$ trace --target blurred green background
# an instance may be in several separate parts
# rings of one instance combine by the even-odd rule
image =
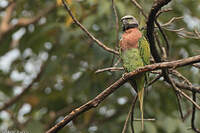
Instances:
[[[100,93],[107,87],[121,77],[122,72],[107,72],[95,74],[96,69],[104,68],[112,66],[113,55],[105,51],[88,38],[86,34],[79,29],[72,21],[59,1],[51,0],[17,0],[15,8],[12,15],[11,22],[13,24],[17,22],[19,18],[32,18],[53,4],[58,4],[55,8],[36,22],[25,26],[20,26],[15,28],[5,35],[0,41],[0,107],[9,99],[19,94],[36,76],[40,70],[40,66],[47,60],[40,78],[30,89],[26,94],[6,110],[0,112],[0,131],[7,130],[13,130],[28,131],[31,133],[42,133],[60,121],[67,114],[72,110],[90,100]],[[129,85],[125,84],[105,100],[96,108],[82,114],[58,132],[60,133],[121,133],[127,115],[129,110],[134,93]],[[192,133],[192,130],[188,130],[190,127],[191,111],[192,107],[190,102],[182,98],[183,112],[190,115],[182,123],[178,109],[175,95],[171,87],[165,83],[161,79],[149,87],[148,93],[145,97],[144,108],[144,114],[145,118],[155,118],[157,121],[149,122],[145,122],[145,133]],[[81,23],[96,37],[109,47],[116,48],[116,39],[115,18],[112,6],[111,0],[67,0],[74,14]],[[184,17],[175,21],[167,27],[164,27],[168,29],[178,29],[183,28],[187,31],[193,33],[200,30],[200,1],[196,0],[174,0],[164,8],[173,8],[170,12],[161,14],[158,21],[162,24],[167,22],[173,17]],[[169,60],[174,60],[196,55],[200,53],[200,42],[198,38],[183,36],[188,34],[181,32],[172,32],[168,30],[164,30],[169,40],[170,46],[170,51]],[[144,19],[136,7],[132,4],[130,0],[115,0],[115,4],[119,18],[128,14],[135,16],[144,25]],[[177,69],[197,87],[200,83],[200,74],[198,69],[190,66]],[[148,15],[154,0],[141,0],[140,3]],[[4,8],[9,4],[10,0],[0,0],[0,18],[2,22],[5,13]],[[141,132],[141,123],[136,121],[134,126],[137,133]],[[197,127],[200,127],[200,118],[199,111],[197,111],[196,122]],[[136,107],[135,118],[140,118],[139,107],[137,103]],[[151,74],[151,80],[157,75]],[[114,62],[118,61],[116,56]],[[129,125],[128,132],[131,132]],[[193,34],[189,36],[197,37]],[[122,33],[120,28],[120,34]]]

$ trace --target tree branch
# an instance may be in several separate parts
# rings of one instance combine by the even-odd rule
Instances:
[[[184,66],[195,63],[200,62],[200,55],[192,57],[191,57],[180,60],[174,61],[169,62],[157,63],[151,65],[147,65],[143,67],[141,67],[134,71],[126,74],[114,83],[103,91],[103,92],[98,95],[92,100],[91,100],[85,104],[75,109],[70,113],[66,116],[65,116],[63,120],[58,123],[46,132],[47,133],[54,133],[56,132],[65,126],[65,125],[78,116],[82,113],[83,113],[91,109],[96,107],[107,97],[115,91],[132,77],[140,73],[144,72],[151,71],[164,68],[175,68],[179,67]],[[200,90],[196,90],[199,91],[200,93]]]
[[[118,16],[115,4],[114,0],[112,0],[112,6],[115,18],[115,22],[116,34],[116,47],[118,47],[119,39],[119,23]]]
[[[103,44],[102,42],[97,39],[83,26],[75,17],[75,15],[74,17],[70,9],[65,1],[66,0],[62,0],[63,3],[65,8],[66,9],[68,13],[71,17],[77,26],[81,28],[81,30],[85,32],[88,36],[89,38],[95,42],[106,51],[107,51],[114,54],[119,55],[119,52],[112,49]]]
[[[193,103],[192,112],[191,125],[192,129],[197,133],[200,133],[200,130],[195,127],[195,118],[196,108],[194,104]],[[193,99],[193,101],[197,102],[196,101],[196,92],[194,92],[192,93]]]
[[[54,9],[56,8],[56,4],[53,4],[49,6],[44,10],[40,12],[35,16],[31,18],[19,18],[17,23],[13,25],[11,23],[10,25],[10,20],[15,6],[15,2],[13,2],[7,7],[6,12],[7,12],[6,15],[2,20],[0,27],[0,42],[4,35],[5,35],[9,32],[13,30],[18,27],[28,26],[29,24],[33,24],[37,22],[40,18],[44,16]]]
[[[147,24],[147,37],[150,44],[150,47],[151,53],[156,62],[161,62],[162,60],[160,56],[156,47],[154,38],[153,34],[154,30],[154,23],[156,19],[157,12],[165,5],[169,3],[172,0],[156,0],[149,14]]]
[[[122,67],[108,67],[110,68],[97,69],[99,70],[95,71],[96,74],[99,73],[107,71],[112,71],[110,72],[115,71],[124,70],[124,68]]]
[[[11,19],[14,8],[16,4],[15,2],[11,2],[7,8],[6,7],[5,15],[2,19],[0,26],[0,41],[2,37],[7,31],[8,33],[9,28],[10,30],[11,25],[9,24]]]

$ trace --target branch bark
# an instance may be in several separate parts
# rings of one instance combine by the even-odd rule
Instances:
[[[151,53],[156,62],[161,62],[162,60],[159,54],[155,44],[154,35],[153,37],[154,29],[154,23],[156,19],[156,15],[159,10],[165,5],[169,3],[172,0],[156,0],[149,14],[147,24],[147,37],[150,44],[150,47]]]

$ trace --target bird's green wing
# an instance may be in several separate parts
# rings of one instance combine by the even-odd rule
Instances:
[[[150,56],[151,56],[150,52],[150,48],[149,44],[144,35],[144,33],[141,38],[140,37],[138,45],[139,47],[140,55],[143,61],[144,66],[145,65],[149,65],[150,63]],[[145,86],[148,84],[149,80],[149,72],[145,73]]]
[[[138,47],[139,46],[140,55],[143,61],[144,65],[146,65],[150,64],[150,58],[151,54],[150,53],[150,49],[149,44],[144,35],[139,39]]]

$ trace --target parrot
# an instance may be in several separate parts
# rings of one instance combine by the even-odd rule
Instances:
[[[120,57],[122,61],[122,64],[126,72],[131,72],[135,70],[139,67],[142,67],[146,65],[150,64],[150,56],[151,56],[149,44],[144,35],[139,29],[138,26],[139,28],[138,20],[137,22],[136,18],[130,15],[127,15],[121,18],[123,32],[119,45],[119,49]],[[142,73],[140,74],[139,74],[130,79],[129,82],[136,92],[139,100],[139,105],[141,114],[142,126],[142,131],[144,128],[144,123],[143,108],[144,90],[146,82],[148,77],[148,73]]]

